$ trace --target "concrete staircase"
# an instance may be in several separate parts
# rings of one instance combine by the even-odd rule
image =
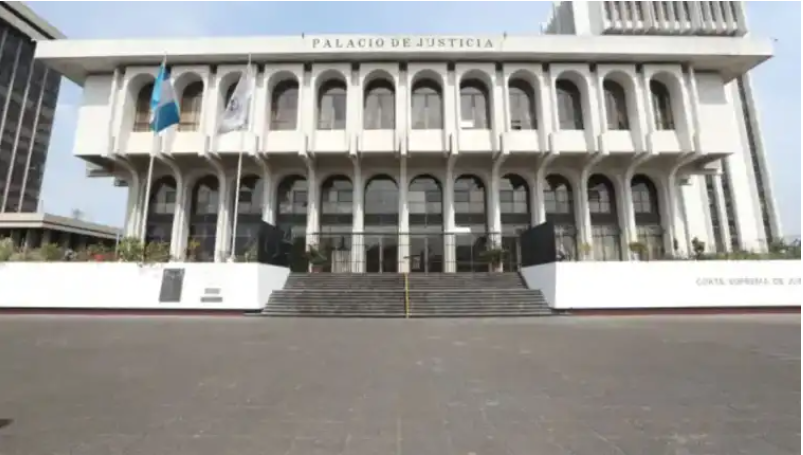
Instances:
[[[553,314],[540,290],[529,290],[518,273],[473,273],[445,274],[413,274],[408,277],[410,317],[502,317],[545,316]]]
[[[408,276],[409,317],[461,317],[544,316],[553,314],[540,291],[528,289],[518,273],[443,273],[439,274],[412,274]],[[406,313],[404,276],[400,274],[291,274],[283,290],[274,291],[262,313],[267,316],[328,317],[404,317]]]
[[[405,313],[404,276],[400,274],[340,274],[320,273],[312,274],[294,273],[289,276],[284,289],[273,292],[262,314],[270,316],[321,317],[404,317]]]

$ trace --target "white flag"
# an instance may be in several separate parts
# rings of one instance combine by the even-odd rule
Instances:
[[[242,129],[248,125],[249,119],[250,102],[252,95],[251,70],[249,68],[245,75],[241,76],[233,93],[227,105],[219,124],[218,132],[221,134]]]

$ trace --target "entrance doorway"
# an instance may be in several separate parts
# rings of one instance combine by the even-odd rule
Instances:
[[[396,273],[398,270],[398,235],[366,235],[364,240],[366,256],[366,273]]]
[[[444,271],[443,266],[443,235],[419,235],[411,234],[409,238],[410,250],[410,273],[439,273]]]

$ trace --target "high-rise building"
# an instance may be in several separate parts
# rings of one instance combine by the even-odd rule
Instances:
[[[630,260],[635,243],[651,258],[687,254],[702,241],[708,251],[762,250],[781,233],[747,74],[772,56],[771,40],[748,35],[743,1],[558,2],[539,36],[314,36],[180,40],[61,40],[42,44],[36,55],[84,88],[74,146],[75,154],[93,165],[90,175],[112,176],[129,187],[126,233],[170,243],[174,256],[182,257],[191,241],[199,243],[203,258],[220,261],[245,249],[261,219],[282,228],[298,253],[313,243],[331,253],[329,269],[363,272],[415,272],[488,270],[481,256],[490,244],[507,249],[505,269],[517,268],[519,231],[550,220],[556,227],[557,242],[570,260]],[[151,91],[158,66],[166,57],[180,106],[180,124],[156,142],[149,128]],[[217,133],[221,115],[238,81],[243,73],[255,74],[250,121],[245,132]]]
[[[35,49],[39,41],[65,38],[61,33],[20,2],[0,2],[0,212],[33,212],[37,210],[61,78],[60,74],[34,59]]]

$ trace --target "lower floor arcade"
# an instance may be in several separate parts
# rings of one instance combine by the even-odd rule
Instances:
[[[686,213],[673,161],[600,158],[595,161],[582,156],[493,159],[489,156],[385,157],[381,159],[319,156],[306,159],[295,156],[224,156],[155,159],[148,185],[148,165],[135,165],[130,176],[126,234],[169,243],[173,257],[182,258],[191,247],[203,261],[223,261],[246,254],[254,246],[261,220],[279,226],[292,246],[293,269],[307,269],[304,252],[312,245],[325,256],[324,270],[334,272],[436,272],[487,271],[490,267],[485,255],[488,249],[504,249],[503,270],[517,270],[520,256],[519,233],[548,220],[555,225],[558,254],[563,260],[649,260],[689,251],[688,216],[703,216]]]

